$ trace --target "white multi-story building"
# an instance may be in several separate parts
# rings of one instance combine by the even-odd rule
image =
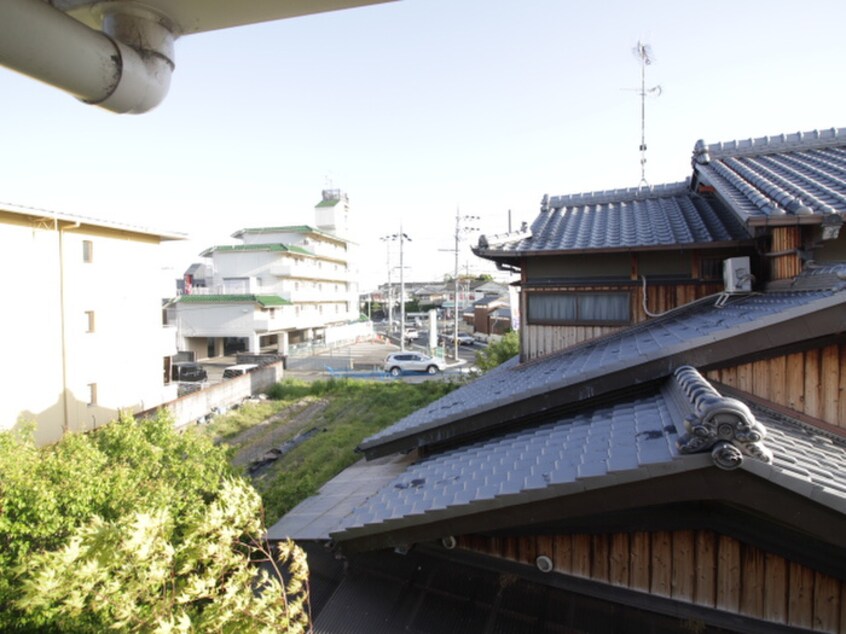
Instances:
[[[176,353],[176,331],[163,326],[158,252],[161,241],[185,238],[180,234],[169,234],[71,215],[5,205],[0,208],[0,268],[4,273],[4,290],[8,299],[0,315],[3,337],[3,359],[0,365],[0,430],[34,423],[36,440],[40,445],[56,441],[67,431],[88,431],[115,419],[121,410],[132,412],[149,409],[176,397],[176,385],[169,385],[168,372],[172,355]]]
[[[338,190],[324,190],[321,201],[315,208],[315,226],[302,225],[240,229],[232,235],[241,244],[210,247],[201,254],[212,261],[212,281],[203,288],[194,288],[175,302],[175,316],[181,349],[193,352],[196,358],[216,357],[237,349],[253,353],[268,352],[287,355],[289,346],[326,340],[332,329],[357,321],[360,315],[358,307],[358,289],[353,261],[353,244],[345,237],[349,211],[348,197]]]

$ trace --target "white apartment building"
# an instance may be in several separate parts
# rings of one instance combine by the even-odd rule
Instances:
[[[185,238],[180,234],[167,234],[136,227],[48,211],[2,205],[0,209],[0,268],[3,272],[7,301],[0,314],[3,337],[3,360],[0,364],[0,429],[5,430],[33,424],[38,444],[54,443],[67,431],[88,431],[115,419],[121,411],[138,412],[176,398],[176,385],[168,385],[167,371],[176,347],[176,329],[163,327],[158,258],[161,241]]]
[[[238,349],[252,353],[270,352],[286,356],[290,346],[326,340],[331,330],[359,320],[358,289],[353,261],[353,244],[345,237],[349,211],[348,197],[338,190],[324,190],[321,200],[315,208],[315,226],[304,225],[246,228],[231,234],[240,244],[211,247],[201,254],[212,261],[212,281],[203,288],[194,288],[177,299],[174,306],[180,349],[193,352],[197,359],[220,356]]]

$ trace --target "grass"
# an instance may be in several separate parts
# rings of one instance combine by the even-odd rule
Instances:
[[[284,403],[276,400],[269,400],[255,403],[249,402],[236,409],[231,410],[224,415],[215,417],[211,423],[205,428],[205,432],[222,441],[228,440],[264,421],[275,414],[284,407]]]
[[[331,379],[327,381],[304,382],[285,380],[268,392],[272,400],[257,404],[248,404],[229,414],[219,417],[208,427],[208,431],[232,446],[233,455],[258,454],[306,430],[317,427],[320,431],[278,460],[253,481],[263,499],[266,513],[266,523],[270,525],[301,501],[314,493],[327,481],[361,457],[354,449],[366,438],[451,391],[457,384],[444,381],[429,381],[417,384],[398,382],[370,382],[347,379]],[[267,438],[271,436],[274,444],[258,447],[249,444],[257,438]],[[261,435],[249,431],[259,425],[268,426]]]

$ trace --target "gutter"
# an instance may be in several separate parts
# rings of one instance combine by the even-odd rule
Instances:
[[[70,93],[85,103],[96,105],[116,113],[144,113],[158,106],[167,94],[174,66],[174,31],[163,17],[137,4],[126,2],[105,4],[102,16],[102,32],[90,28],[42,0],[1,0],[0,5],[0,64]]]

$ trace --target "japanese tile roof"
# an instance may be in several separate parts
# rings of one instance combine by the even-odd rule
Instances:
[[[386,478],[385,460],[373,467],[374,478],[367,480],[368,465],[360,463],[350,470],[358,476],[340,475],[271,529],[271,538],[328,539],[343,540],[515,506],[648,479],[707,468],[742,469],[842,513],[846,513],[846,441],[721,395],[694,368],[682,367],[659,389],[652,388],[624,401],[555,418],[534,427],[455,448],[409,464],[409,458],[392,458],[393,478]],[[716,415],[721,426],[726,424],[728,411],[742,423],[737,430],[760,429],[760,442],[748,443],[743,432],[732,438],[723,433],[710,444],[688,453],[684,445],[688,420]],[[721,458],[721,443],[729,445],[740,457],[728,466]],[[353,499],[344,504],[344,490],[358,482]]]
[[[207,304],[228,303],[255,303],[265,307],[271,307],[289,305],[292,303],[281,297],[274,295],[234,294],[219,294],[215,295],[201,294],[181,295],[177,301],[181,303]]]
[[[268,251],[273,252],[293,253],[299,255],[314,256],[313,252],[303,247],[295,245],[289,245],[278,243],[276,244],[269,243],[265,244],[252,244],[230,245],[223,245],[210,247],[202,252],[201,256],[207,257],[216,252],[220,253],[231,252]]]
[[[516,417],[532,415],[532,408],[550,407],[560,393],[560,402],[586,399],[635,383],[665,378],[677,365],[713,363],[759,349],[762,344],[760,332],[765,328],[778,329],[767,336],[765,343],[771,348],[779,339],[783,345],[808,338],[808,328],[838,332],[846,331],[846,282],[838,278],[835,286],[803,291],[783,291],[734,296],[723,306],[711,296],[624,330],[521,364],[515,357],[469,384],[445,396],[363,441],[359,447],[367,455],[378,455],[401,446],[411,448],[494,427]],[[813,326],[807,317],[813,314],[826,321]],[[535,406],[531,401],[542,394],[547,403]],[[529,410],[518,411],[526,403]]]
[[[695,176],[701,185],[713,187],[718,197],[735,210],[741,219],[748,222],[758,219],[780,219],[794,222],[798,219],[819,220],[827,216],[841,216],[846,214],[846,128],[833,128],[828,130],[799,133],[714,144],[698,141],[694,149],[692,162]]]
[[[717,246],[745,241],[750,237],[734,215],[718,201],[709,201],[691,192],[685,182],[642,189],[635,188],[544,198],[540,213],[531,225],[530,232],[521,236],[481,237],[475,252],[481,256],[568,253],[641,249],[674,248],[686,246]]]
[[[465,446],[424,459],[411,466],[353,511],[332,535],[334,539],[349,538],[372,530],[387,531],[402,525],[422,523],[544,499],[560,497],[583,491],[715,466],[710,452],[683,455],[677,444],[687,410],[679,408],[670,394],[660,392],[618,404],[571,416],[524,431]],[[846,514],[846,442],[791,422],[777,420],[760,411],[754,414],[766,429],[765,443],[772,453],[771,463],[748,457],[737,466]]]

